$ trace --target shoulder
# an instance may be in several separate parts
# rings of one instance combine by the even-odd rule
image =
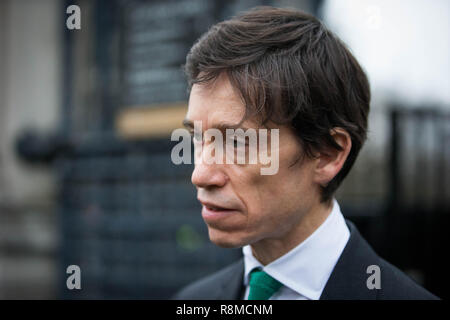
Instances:
[[[380,269],[381,273],[381,290],[378,291],[377,299],[388,300],[435,300],[439,298],[422,287],[402,271],[382,258],[379,258]]]
[[[233,282],[238,283],[242,282],[243,269],[244,269],[243,259],[241,259],[217,271],[190,284],[183,288],[174,295],[171,299],[178,300],[216,300],[221,298],[222,289]]]
[[[376,261],[380,269],[381,287],[380,289],[372,289],[376,291],[376,299],[381,300],[419,300],[440,299],[418,284],[411,278],[398,268],[380,257],[360,234],[356,227],[351,222],[347,221],[347,222],[352,234],[352,240],[359,244],[354,247],[366,252],[361,252],[358,256],[364,261],[365,260],[367,264],[371,261]]]
[[[403,272],[379,256],[361,235],[353,223],[347,220],[347,225],[350,231],[350,238],[335,267],[326,285],[322,294],[321,299],[333,299],[370,300],[374,299],[383,300],[418,300],[439,299],[419,285]],[[369,289],[367,283],[370,273],[368,273],[368,267],[373,265],[379,266],[380,288]]]

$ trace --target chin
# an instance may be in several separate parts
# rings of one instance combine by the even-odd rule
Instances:
[[[216,230],[212,230],[210,227],[209,232],[209,237],[211,242],[218,246],[222,248],[239,248],[244,246],[248,244],[248,242],[241,238],[237,236],[232,234],[232,232],[224,232]]]

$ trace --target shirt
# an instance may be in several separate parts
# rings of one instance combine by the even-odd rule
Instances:
[[[244,246],[243,250],[245,270],[243,282],[246,287],[244,298],[247,299],[249,292],[249,274],[253,269],[258,267],[283,284],[283,285],[269,300],[318,300],[336,264],[350,237],[350,233],[337,201],[333,198],[333,207],[330,213],[324,222],[306,239],[287,253],[265,266],[264,266],[252,255],[251,245]]]

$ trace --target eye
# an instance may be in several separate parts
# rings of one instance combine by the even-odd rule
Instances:
[[[197,133],[195,133],[192,131],[191,130],[190,134],[192,142],[198,143],[196,142],[201,142],[202,138],[202,135]]]
[[[246,146],[246,143],[244,139],[233,138],[231,141],[231,143],[234,149],[242,148]]]

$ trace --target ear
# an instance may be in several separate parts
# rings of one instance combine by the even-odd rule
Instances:
[[[341,146],[342,150],[337,150],[333,148],[328,148],[326,151],[319,154],[318,158],[316,158],[315,173],[314,181],[318,184],[324,187],[337,175],[342,168],[350,152],[352,144],[350,135],[347,131],[341,128],[333,128],[330,133],[337,144]]]

